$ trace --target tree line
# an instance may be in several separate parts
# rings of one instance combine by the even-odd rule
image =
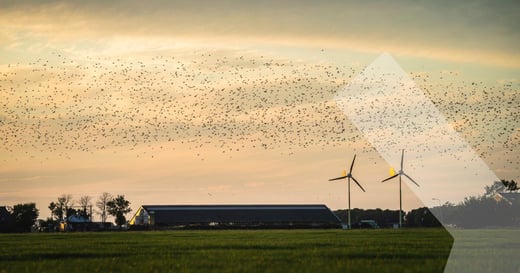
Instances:
[[[486,186],[482,195],[466,197],[461,203],[455,204],[447,202],[440,206],[435,207],[430,209],[441,218],[444,224],[456,227],[469,228],[504,227],[520,227],[520,195],[518,183],[513,180],[502,180],[494,182],[491,186]]]
[[[104,192],[98,198],[93,205],[93,198],[89,196],[81,196],[78,200],[74,200],[72,194],[63,194],[49,204],[48,208],[51,212],[51,216],[46,219],[38,219],[39,213],[35,203],[30,203],[18,204],[0,211],[0,232],[29,232],[32,228],[36,226],[42,229],[51,230],[57,229],[61,223],[66,223],[72,216],[92,223],[94,213],[98,214],[101,220],[100,224],[106,224],[108,216],[113,216],[116,224],[119,228],[126,223],[126,214],[131,213],[130,202],[122,195],[113,196],[111,193]],[[95,205],[96,210],[92,209]]]
[[[520,227],[520,196],[518,184],[514,181],[500,180],[485,188],[484,195],[467,197],[458,204],[447,203],[431,208],[424,207],[415,209],[402,214],[404,226],[409,227],[439,227],[441,224],[465,228],[500,227]],[[81,196],[78,200],[74,200],[71,194],[63,194],[49,204],[48,208],[51,212],[51,216],[44,220],[38,219],[39,213],[35,203],[17,204],[10,208],[0,207],[0,232],[29,232],[35,226],[52,230],[72,217],[78,217],[92,222],[93,213],[99,214],[102,224],[106,223],[108,216],[113,216],[116,224],[119,228],[126,223],[126,214],[131,213],[130,202],[122,195],[114,196],[104,191],[93,204],[91,196]],[[365,209],[352,209],[351,214],[352,223],[358,223],[362,220],[375,220],[380,227],[390,227],[399,222],[399,210]],[[342,221],[346,222],[347,210],[336,210],[335,213]],[[438,220],[434,215],[439,216]]]
[[[353,228],[360,228],[364,227],[361,223],[362,220],[374,220],[380,228],[390,228],[399,223],[399,210],[379,209],[381,208],[373,209],[360,209],[356,208],[351,210],[351,219]],[[438,219],[433,215],[427,207],[422,207],[420,208],[414,209],[408,212],[402,212],[403,219],[402,220],[403,226],[408,227],[438,227],[442,226]],[[336,210],[334,212],[342,222],[347,222],[347,210]]]
[[[447,226],[463,228],[509,227],[520,227],[520,194],[518,184],[513,180],[501,180],[495,182],[491,185],[484,188],[485,191],[483,195],[466,197],[463,201],[457,204],[446,202],[445,204],[431,208],[423,207],[402,213],[403,218],[402,220],[404,227],[439,227],[443,224]],[[353,223],[359,223],[363,220],[373,220],[381,227],[390,227],[399,222],[399,210],[365,209],[351,209],[351,219]],[[335,213],[343,222],[346,222],[347,216],[347,210],[336,210]],[[433,215],[437,215],[439,219]]]

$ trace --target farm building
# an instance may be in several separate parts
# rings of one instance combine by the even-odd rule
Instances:
[[[143,205],[136,212],[129,222],[131,228],[137,229],[150,228],[265,228],[338,228],[342,226],[340,220],[326,205]]]

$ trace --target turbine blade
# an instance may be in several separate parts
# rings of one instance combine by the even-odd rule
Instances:
[[[334,178],[327,180],[329,181],[333,181],[347,178],[347,176],[342,176],[340,177]]]
[[[352,173],[352,171],[356,157],[356,156],[355,154],[350,167],[349,173]]]
[[[403,170],[404,154],[404,148],[402,151],[401,163],[401,167],[400,170]]]
[[[351,177],[354,181],[361,189],[363,192],[367,192],[365,190],[360,184],[354,177]]]
[[[392,176],[381,181],[384,182],[385,182],[398,176],[400,175],[398,174],[396,174]]]
[[[409,176],[403,172],[403,176],[404,175],[419,187],[421,186],[416,182]]]

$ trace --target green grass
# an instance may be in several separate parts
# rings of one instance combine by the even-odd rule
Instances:
[[[516,273],[520,273],[520,229],[516,228],[508,229],[456,229],[450,231],[456,239],[455,243],[452,248],[450,259],[450,272],[499,272],[503,273],[507,272]]]
[[[0,234],[0,272],[184,272],[379,272],[443,272],[453,239],[444,229],[408,229],[394,230],[382,229],[378,230],[230,230],[210,231],[174,231],[140,232],[92,233],[26,234]]]

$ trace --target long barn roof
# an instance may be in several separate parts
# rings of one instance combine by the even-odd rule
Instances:
[[[189,224],[194,223],[198,224],[215,222],[222,223],[302,223],[316,223],[339,224],[340,220],[324,205],[143,205],[142,207],[148,214],[153,215],[155,224]]]

